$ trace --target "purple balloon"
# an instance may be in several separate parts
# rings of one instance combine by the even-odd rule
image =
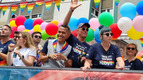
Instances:
[[[46,27],[48,23],[47,22],[43,22],[43,24],[42,22],[40,26],[41,30],[45,30],[45,26]]]

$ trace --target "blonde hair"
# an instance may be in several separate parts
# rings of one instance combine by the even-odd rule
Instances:
[[[137,45],[134,43],[131,43],[127,44],[126,50],[129,45],[134,45],[135,47],[136,52],[135,57],[138,52]]]
[[[31,36],[28,32],[21,32],[18,34],[21,34],[24,40],[25,39],[26,39],[26,43],[25,41],[24,45],[27,49],[28,48],[33,48],[34,49],[35,48],[33,40]],[[17,45],[18,48],[16,49],[21,49],[21,46]]]

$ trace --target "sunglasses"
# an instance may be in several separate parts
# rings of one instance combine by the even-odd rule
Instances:
[[[41,39],[41,36],[34,35],[36,36],[33,37]]]
[[[88,31],[88,27],[86,30],[86,28],[82,28],[83,31],[86,31],[84,30]]]
[[[110,35],[113,36],[113,33],[105,33],[107,34],[102,34],[108,36]]]
[[[20,39],[22,36],[16,36],[16,38]]]
[[[17,38],[19,36],[14,36],[14,38]]]
[[[135,50],[135,48],[127,47],[127,50],[131,50],[129,49],[134,50]]]

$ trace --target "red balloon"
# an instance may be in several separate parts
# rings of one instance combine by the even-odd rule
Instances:
[[[12,31],[11,36],[10,34],[10,38],[13,38],[14,36],[14,32],[17,31],[17,27],[11,27]]]
[[[51,23],[50,23],[46,26],[45,30],[48,35],[56,35],[57,34],[58,28],[55,24]]]
[[[44,21],[41,19],[35,19],[33,23],[33,27],[38,24],[38,25],[42,25],[40,24]]]
[[[20,15],[21,16],[17,16],[15,22],[17,26],[24,25],[24,23],[26,19],[24,16]]]
[[[9,24],[13,19],[15,22],[16,19],[15,18],[11,18],[9,21]]]
[[[122,32],[118,27],[116,23],[115,23],[111,25],[110,26],[110,27],[112,31],[113,35],[113,39],[117,39],[121,34]]]
[[[73,30],[72,33],[76,38],[77,36],[77,30]]]

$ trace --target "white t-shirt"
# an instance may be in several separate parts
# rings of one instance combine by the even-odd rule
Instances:
[[[23,48],[19,50],[22,56],[23,55],[25,56],[23,57],[27,60],[29,55],[32,56],[36,57],[36,50],[29,48]],[[13,58],[13,65],[16,66],[26,66],[22,61],[18,55],[17,54],[16,58]],[[13,57],[13,54],[12,55]]]

